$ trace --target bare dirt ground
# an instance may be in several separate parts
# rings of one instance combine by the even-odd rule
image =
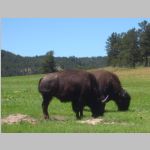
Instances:
[[[35,124],[37,123],[37,120],[27,115],[21,114],[17,113],[19,114],[12,114],[6,117],[1,119],[1,123],[4,124],[4,123],[12,125],[10,124],[13,124],[21,122],[27,122],[34,125]],[[79,120],[76,122],[83,124],[95,125],[100,124],[117,124],[117,122],[112,122],[114,121],[110,122],[103,120],[105,119],[99,118],[91,118],[89,119],[83,120]],[[69,119],[63,116],[55,115],[53,116],[51,116],[49,120],[54,121],[65,121]],[[122,123],[120,124],[124,125],[127,123]]]
[[[10,124],[14,124],[20,122],[27,122],[32,124],[36,124],[37,122],[37,120],[27,115],[18,113],[16,114],[12,114],[6,117],[1,119],[1,123],[4,124],[4,123],[12,125]],[[50,116],[50,119],[48,120],[55,121],[63,121],[67,120],[67,118],[63,116],[55,115],[54,116]],[[42,117],[41,120],[44,120]]]
[[[1,123],[12,124],[20,122],[27,122],[32,124],[36,124],[37,121],[35,121],[37,120],[27,115],[21,114],[12,114],[7,117],[1,119]]]
[[[105,119],[99,118],[95,118],[97,119],[92,118],[91,119],[78,121],[79,123],[86,124],[94,125],[101,124],[115,124],[115,122],[107,122],[103,120]]]
[[[108,121],[104,120],[106,119],[98,118],[89,118],[91,119],[76,121],[79,123],[83,124],[96,125],[98,124],[109,125],[117,124],[122,125],[128,125],[128,123],[126,122],[120,122]],[[133,123],[132,125],[134,125]]]

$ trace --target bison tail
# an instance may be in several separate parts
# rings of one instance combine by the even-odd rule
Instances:
[[[41,80],[44,78],[40,78],[38,85],[38,90],[40,93],[40,86]]]

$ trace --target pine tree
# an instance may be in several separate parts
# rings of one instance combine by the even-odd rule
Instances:
[[[148,21],[144,21],[140,23],[139,22],[140,30],[139,28],[140,38],[140,49],[143,57],[144,63],[144,65],[145,67],[150,65],[149,62],[148,58],[150,57],[150,23],[146,22]]]
[[[136,64],[139,60],[140,56],[138,44],[138,33],[134,27],[133,29],[127,30],[129,31],[125,34],[124,35],[122,40],[121,51],[120,49],[121,53],[119,54],[124,54],[124,57],[126,61],[124,62],[126,66],[135,67]]]
[[[120,35],[116,33],[112,33],[111,35],[107,40],[106,45],[106,49],[108,57],[108,65],[116,66],[118,62],[118,56],[120,52],[120,48],[119,50],[121,40],[120,37]]]
[[[56,70],[56,68],[54,58],[54,52],[53,51],[49,51],[48,53],[47,51],[45,58],[44,57],[43,69],[43,73],[55,72]]]

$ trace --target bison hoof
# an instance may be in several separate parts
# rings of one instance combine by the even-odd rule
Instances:
[[[92,115],[93,118],[98,118],[99,116],[103,116],[101,115]]]
[[[79,117],[75,119],[80,120],[81,120],[81,117]]]
[[[50,119],[49,118],[49,116],[45,115],[44,118],[46,120]]]
[[[82,116],[78,117],[75,118],[78,120],[80,120],[84,117]]]

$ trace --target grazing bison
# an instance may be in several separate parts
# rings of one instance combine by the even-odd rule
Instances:
[[[67,71],[63,71],[52,73],[47,74],[47,75],[40,79],[39,84],[39,91],[41,94],[43,98],[42,107],[45,120],[49,118],[48,111],[48,107],[49,103],[52,99],[53,96],[58,98],[61,102],[66,102],[71,101],[72,103],[72,108],[73,110],[76,114],[76,118],[79,119],[84,116],[83,115],[83,107],[87,105],[88,106],[90,107],[92,114],[93,117],[97,117],[101,115],[103,115],[104,110],[101,101],[98,100],[99,96],[98,91],[97,92],[98,86],[95,78],[92,74],[82,70],[65,70]]]
[[[119,111],[123,111],[128,110],[130,103],[130,98],[131,100],[129,93],[128,95],[127,91],[122,88],[121,83],[119,79],[115,74],[105,70],[97,70],[99,71],[94,71],[92,72],[96,78],[97,81],[99,85],[99,90],[105,97],[104,101],[103,99],[104,105],[105,108],[105,104],[109,101],[112,100],[117,104],[118,108]]]

